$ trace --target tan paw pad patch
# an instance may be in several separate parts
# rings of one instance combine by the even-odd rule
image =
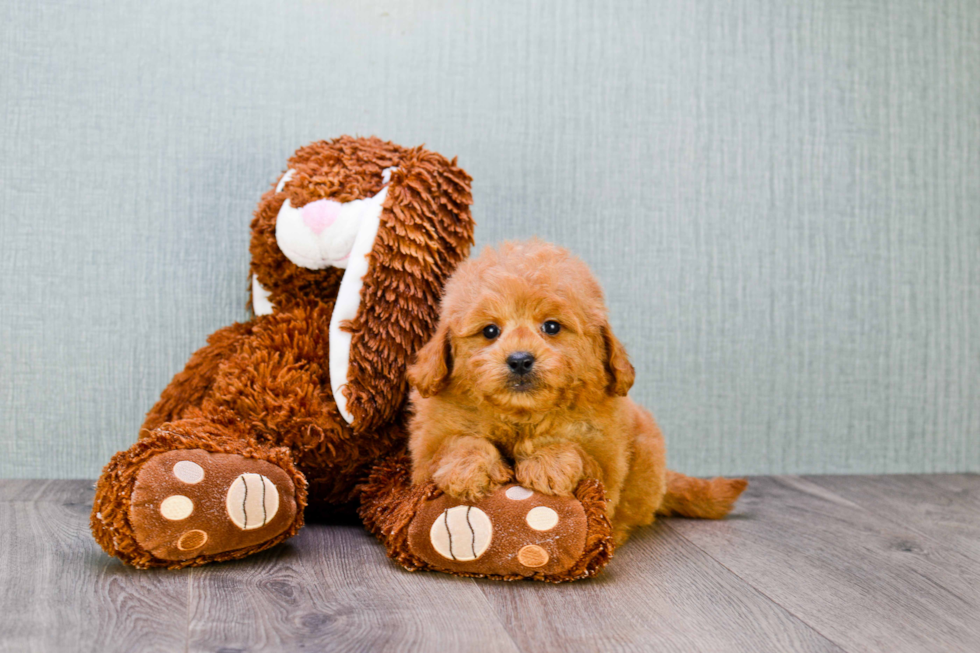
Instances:
[[[516,484],[503,487],[472,506],[444,494],[423,503],[409,527],[408,536],[413,552],[434,568],[447,571],[508,576],[536,576],[562,573],[573,565],[585,552],[587,521],[582,504],[573,497],[545,496]]]
[[[457,561],[472,561],[483,555],[492,540],[493,529],[489,517],[479,508],[461,505],[445,510],[434,522],[430,530],[430,540],[433,548],[444,558]]]
[[[184,520],[192,514],[194,507],[192,500],[185,496],[181,495],[173,495],[164,499],[160,505],[160,512],[163,517],[169,520],[174,521]]]
[[[505,491],[505,496],[509,499],[516,501],[520,501],[525,500],[533,496],[533,491],[523,487],[514,485]]]
[[[200,465],[188,460],[182,460],[173,465],[173,470],[174,476],[184,483],[191,484],[196,484],[200,482],[204,479],[204,470]]]
[[[270,462],[234,454],[215,453],[197,449],[162,452],[143,463],[138,473],[130,499],[129,517],[135,539],[143,549],[161,560],[185,560],[259,545],[281,535],[296,520],[297,508],[293,482],[285,470]]]
[[[208,541],[208,535],[205,531],[195,529],[185,532],[179,539],[176,546],[182,551],[188,551],[200,548]]]
[[[540,531],[548,531],[555,527],[558,523],[559,517],[556,511],[546,506],[537,506],[529,511],[525,518],[528,525],[535,530]]]
[[[527,545],[518,552],[518,560],[525,566],[532,568],[540,567],[546,564],[550,558],[549,554],[541,547],[536,545]]]
[[[237,477],[228,490],[226,502],[227,513],[234,524],[243,530],[250,530],[263,527],[272,520],[278,510],[279,504],[279,494],[271,480],[264,476],[256,473],[244,473]]]

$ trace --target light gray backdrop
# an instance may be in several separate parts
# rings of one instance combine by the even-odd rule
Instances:
[[[132,443],[143,415],[173,375],[212,330],[245,317],[248,223],[255,204],[297,145],[341,134],[376,134],[406,145],[423,144],[458,159],[473,174],[479,245],[536,234],[571,247],[592,264],[606,286],[615,326],[639,370],[634,396],[654,410],[666,432],[671,466],[692,473],[980,471],[980,4],[973,0],[589,2],[570,1],[190,2],[7,0],[0,16],[0,477],[94,477],[112,453]]]

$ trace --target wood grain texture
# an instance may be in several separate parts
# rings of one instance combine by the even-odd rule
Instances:
[[[722,522],[671,521],[666,525],[762,593],[845,650],[975,652],[980,641],[980,566],[951,544],[941,543],[901,524],[901,519],[885,504],[864,507],[816,483],[796,477],[753,479],[734,516]]]
[[[169,652],[183,650],[186,637],[188,586],[186,576],[131,569],[105,555],[89,534],[88,521],[93,495],[92,481],[22,482],[4,481],[0,483],[0,651],[154,651]]]
[[[843,651],[662,524],[640,531],[616,556],[605,572],[595,581],[555,586],[522,583],[510,585],[486,582],[480,585],[507,629],[524,651],[597,651],[601,650],[682,652]]]
[[[975,1],[688,0],[681,2],[566,0],[307,0],[200,0],[84,2],[0,0],[0,417],[0,477],[95,477],[112,454],[131,445],[146,411],[209,333],[246,316],[249,217],[295,147],[339,134],[372,134],[454,156],[472,174],[477,245],[536,235],[569,246],[591,264],[605,287],[613,325],[638,370],[633,396],[654,411],[665,431],[672,466],[689,474],[980,472],[980,240],[979,3]]]
[[[733,517],[725,521],[665,520],[636,534],[599,578],[565,585],[491,582],[403,570],[386,559],[382,548],[358,526],[313,524],[288,543],[243,561],[179,571],[129,569],[104,555],[88,534],[87,517],[93,489],[88,481],[0,481],[0,651],[340,651],[496,651],[534,653],[553,651],[804,651],[975,652],[980,638],[980,574],[970,546],[970,514],[977,515],[980,477],[973,475],[924,477],[756,478]]]
[[[850,476],[818,476],[806,477],[807,481],[830,490],[869,511],[893,521],[943,546],[949,546],[980,564],[980,475],[895,475],[872,477]]]
[[[486,599],[472,580],[433,574],[411,574],[392,564],[374,538],[358,526],[308,525],[289,543],[248,560],[194,570],[188,651],[212,651],[221,648],[246,651],[276,650],[287,651],[490,651],[513,652],[519,650],[501,626]]]

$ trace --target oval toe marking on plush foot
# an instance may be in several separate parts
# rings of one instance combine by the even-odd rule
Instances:
[[[204,477],[204,471],[202,467],[196,463],[187,460],[183,460],[176,463],[173,468],[174,475],[181,481],[188,484],[195,484],[200,482]]]
[[[199,548],[207,542],[208,538],[207,533],[201,530],[190,530],[181,535],[177,544],[177,548],[182,551],[186,551]]]
[[[471,506],[456,506],[443,511],[430,528],[430,541],[433,547],[442,557],[457,561],[471,561],[477,559],[485,553],[492,539],[493,528],[489,517],[481,509]]]
[[[260,528],[269,523],[278,511],[279,503],[279,494],[275,485],[265,476],[255,473],[243,473],[234,480],[228,490],[226,501],[226,507],[229,517],[236,526],[243,530],[250,530]]]
[[[534,568],[543,566],[549,561],[550,557],[548,553],[542,547],[535,545],[527,545],[518,551],[518,560],[523,566]]]
[[[550,508],[545,506],[539,506],[530,510],[526,516],[526,523],[533,529],[539,531],[546,531],[555,527],[559,520],[557,512]]]
[[[194,505],[191,499],[182,495],[172,495],[163,500],[160,506],[160,512],[164,518],[173,521],[177,521],[182,520],[190,516],[194,509]]]
[[[505,495],[507,498],[515,501],[519,501],[527,499],[533,496],[533,491],[521,486],[512,486],[506,490]]]

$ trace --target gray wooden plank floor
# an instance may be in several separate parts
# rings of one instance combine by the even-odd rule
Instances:
[[[131,570],[103,554],[87,532],[93,485],[88,481],[0,481],[0,651],[332,651],[980,651],[980,475],[934,475],[926,476],[755,478],[734,515],[726,521],[663,520],[637,534],[617,555],[600,578],[558,586],[527,582],[505,583],[403,571],[387,560],[381,547],[358,526],[310,524],[292,541],[247,560],[176,572]]]

